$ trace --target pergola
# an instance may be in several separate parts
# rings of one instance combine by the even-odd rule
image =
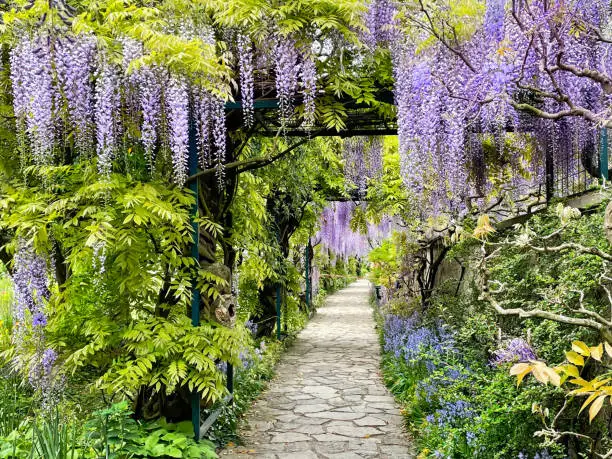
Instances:
[[[341,129],[330,128],[321,124],[313,126],[306,126],[297,118],[282,123],[279,116],[279,100],[275,97],[269,97],[261,93],[254,101],[254,124],[247,132],[245,143],[254,137],[281,137],[297,139],[286,150],[269,159],[268,165],[289,152],[317,137],[332,137],[375,136],[397,135],[397,121],[394,113],[390,116],[381,116],[381,112],[375,107],[348,98],[336,100],[346,113],[344,120],[345,127]],[[198,196],[198,177],[212,173],[214,169],[199,170],[198,163],[197,134],[195,128],[195,119],[190,122],[189,174],[188,187]],[[192,422],[196,439],[201,438],[212,425],[220,414],[220,410],[215,411],[202,423],[200,417],[200,395],[194,390],[191,401]],[[243,129],[242,113],[243,109],[241,102],[226,102],[225,107],[228,132],[234,132]],[[200,326],[200,293],[194,286],[191,305],[192,326]],[[191,254],[197,261],[199,255],[199,228],[196,218],[199,214],[197,201],[193,210],[192,224],[194,229],[194,239]],[[376,94],[377,102],[393,105],[393,91],[389,88],[380,88]],[[229,393],[223,403],[231,403],[233,396],[233,365],[227,364],[226,382]],[[281,326],[281,297],[278,285],[276,297],[276,316],[277,338],[280,338]],[[306,263],[306,304],[310,308],[311,294],[309,267]],[[331,201],[348,199],[343,197],[330,197]],[[307,246],[305,256],[308,264],[309,255]],[[296,99],[295,104],[302,103]]]

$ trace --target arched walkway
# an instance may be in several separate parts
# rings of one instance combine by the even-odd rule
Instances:
[[[294,458],[414,458],[407,436],[403,433],[402,420],[397,406],[381,380],[379,366],[380,357],[378,337],[375,331],[371,308],[368,304],[369,287],[367,281],[361,280],[328,298],[325,305],[303,331],[278,365],[277,374],[267,390],[251,409],[241,432],[247,446],[222,452],[224,457]]]

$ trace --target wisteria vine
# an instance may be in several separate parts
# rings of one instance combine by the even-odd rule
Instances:
[[[354,212],[358,205],[353,202],[332,202],[323,210],[320,220],[320,229],[318,234],[315,239],[320,240],[323,247],[329,250],[337,256],[344,258],[351,256],[364,256],[374,247],[378,245],[381,241],[390,236],[392,229],[392,223],[390,219],[386,218],[378,225],[368,224],[365,234],[353,231],[351,227],[351,220]]]
[[[404,5],[383,0],[371,0],[365,19],[369,32],[364,39],[369,45],[387,47],[392,55],[400,146],[402,175],[406,184],[428,215],[444,212],[460,214],[470,207],[470,199],[485,197],[491,190],[493,175],[497,183],[508,181],[504,174],[509,169],[512,173],[507,188],[512,189],[515,198],[535,188],[542,180],[544,151],[551,151],[555,166],[568,168],[567,174],[573,174],[583,160],[590,161],[597,144],[598,127],[611,124],[612,108],[609,103],[610,75],[609,4],[600,0],[571,0],[566,2],[487,0],[482,18],[472,18],[475,30],[468,33],[444,14],[453,14],[451,5],[419,3],[413,9],[409,1]],[[488,144],[496,151],[494,160],[486,152]]]

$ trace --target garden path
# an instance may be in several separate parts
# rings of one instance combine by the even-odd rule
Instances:
[[[252,457],[276,459],[305,458],[341,458],[345,459],[372,458],[414,458],[409,439],[404,432],[398,407],[382,382],[379,369],[380,358],[378,337],[375,331],[371,308],[368,303],[369,287],[367,280],[360,280],[328,298],[279,363],[276,375],[268,388],[249,411],[240,433],[247,447],[233,447],[222,452],[220,456],[237,458]]]

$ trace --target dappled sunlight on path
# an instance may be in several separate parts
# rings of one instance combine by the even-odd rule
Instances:
[[[320,308],[315,317],[302,332],[278,365],[277,374],[267,390],[250,410],[241,434],[247,445],[224,451],[221,457],[298,458],[415,458],[403,429],[398,407],[384,386],[379,373],[379,343],[368,301],[369,289],[367,281],[361,280],[328,298],[324,307]]]

